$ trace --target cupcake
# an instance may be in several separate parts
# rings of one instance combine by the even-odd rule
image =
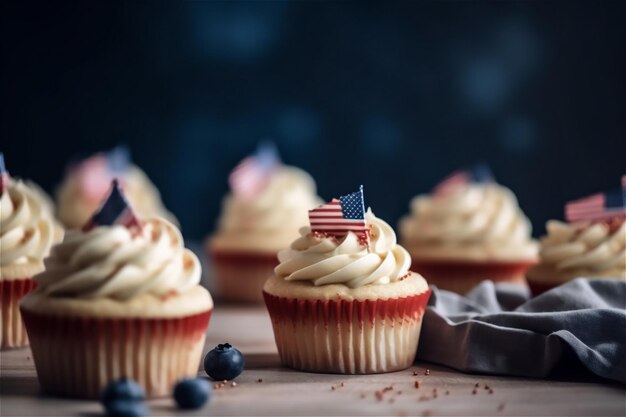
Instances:
[[[176,380],[197,375],[206,330],[213,306],[210,294],[199,285],[201,272],[198,258],[184,247],[182,236],[176,227],[164,218],[154,217],[139,221],[127,203],[118,184],[114,181],[110,194],[100,209],[82,229],[68,231],[62,243],[55,246],[46,262],[46,271],[34,277],[38,288],[22,299],[21,310],[29,337],[39,382],[43,390],[56,395],[94,399],[109,382],[122,377],[130,378],[141,384],[149,397],[170,395]]]
[[[440,288],[464,294],[482,280],[488,279],[498,282],[525,283],[524,275],[527,269],[537,262],[537,244],[531,238],[531,224],[519,207],[515,195],[507,188],[496,183],[485,166],[477,166],[470,170],[453,174],[436,187],[432,194],[416,196],[411,202],[411,213],[400,221],[401,242],[411,254],[414,269],[428,278],[429,282]]]
[[[552,220],[546,224],[547,235],[540,240],[540,263],[528,271],[527,278],[533,294],[537,295],[577,277],[594,279],[605,278],[626,280],[626,183],[623,189],[609,193],[599,194],[566,204],[566,217],[569,223]]]
[[[57,216],[67,229],[76,229],[82,227],[97,209],[108,192],[112,179],[117,178],[124,190],[126,196],[139,216],[146,218],[155,216],[162,217],[177,225],[177,220],[163,205],[159,192],[142,170],[130,163],[128,151],[125,147],[118,147],[109,152],[96,154],[70,167],[56,194],[57,208]]]
[[[230,176],[231,193],[225,197],[216,233],[207,240],[207,248],[209,255],[213,262],[216,284],[219,297],[226,300],[234,301],[262,303],[262,290],[264,282],[273,274],[273,269],[278,263],[276,256],[279,250],[289,245],[298,235],[299,228],[307,224],[307,210],[316,206],[322,202],[317,196],[315,182],[307,173],[298,168],[281,164],[272,146],[261,146],[255,155],[244,159],[233,171]]]
[[[265,284],[263,293],[270,316],[281,362],[286,366],[304,371],[349,374],[365,374],[389,372],[408,368],[413,362],[416,354],[424,311],[431,291],[422,276],[409,270],[411,262],[408,252],[396,243],[394,231],[388,224],[374,216],[370,210],[364,213],[362,190],[333,201],[309,212],[311,226],[301,228],[300,237],[278,255],[280,263],[275,269],[275,273]]]
[[[61,240],[63,235],[63,230],[54,220],[52,211],[46,196],[40,188],[32,183],[9,177],[5,167],[3,154],[0,153],[0,295],[1,302],[0,309],[0,349],[28,346],[28,340],[19,309],[19,301],[36,286],[32,277],[44,270],[44,258],[48,255],[53,244]]]

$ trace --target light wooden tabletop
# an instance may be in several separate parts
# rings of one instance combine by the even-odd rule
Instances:
[[[626,415],[626,391],[623,385],[584,381],[555,381],[462,374],[442,367],[420,363],[408,370],[389,374],[362,376],[348,376],[302,373],[281,367],[275,347],[269,318],[263,308],[218,307],[212,318],[208,333],[206,350],[222,342],[231,342],[245,354],[247,364],[245,372],[238,378],[236,387],[228,386],[214,391],[211,401],[205,408],[196,412],[178,412],[172,399],[149,401],[152,415],[231,415],[235,416],[283,415],[355,416],[360,415],[409,416],[461,415],[468,416],[565,416]],[[98,403],[54,398],[40,394],[33,363],[28,348],[0,353],[0,416],[100,416],[103,410]],[[419,381],[419,388],[415,387],[415,380]],[[475,384],[480,384],[474,394]]]

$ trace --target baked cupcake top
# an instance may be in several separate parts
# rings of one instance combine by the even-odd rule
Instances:
[[[163,205],[159,191],[141,169],[131,163],[126,149],[120,147],[106,153],[99,153],[78,163],[69,169],[65,178],[56,193],[57,207],[57,215],[60,221],[68,228],[80,228],[98,208],[100,204],[107,194],[112,179],[117,178],[122,185],[126,196],[136,212],[143,218],[154,217],[163,217],[176,224],[176,219]]]
[[[193,291],[200,282],[201,269],[197,257],[185,247],[181,233],[173,224],[162,218],[151,218],[140,222],[125,201],[118,185],[115,181],[111,193],[101,208],[82,230],[68,231],[63,242],[53,248],[51,255],[46,260],[46,271],[34,278],[38,286],[37,295],[47,298],[93,300],[107,299],[123,303],[141,304],[139,299],[154,304],[154,300],[166,301],[179,295]]]
[[[4,158],[0,153],[0,174],[2,178],[0,190],[0,278],[7,279],[29,278],[44,269],[43,259],[50,253],[52,245],[62,239],[63,230],[55,221],[48,200],[39,187],[18,179],[10,178],[4,167]]]
[[[437,187],[431,195],[419,195],[410,202],[411,214],[401,219],[399,226],[403,243],[415,258],[469,261],[504,261],[535,260],[537,255],[537,244],[531,238],[532,229],[530,222],[521,210],[514,194],[507,188],[489,179],[473,180],[468,173],[465,180],[453,177],[463,174],[457,172]]]
[[[209,242],[214,250],[235,250],[273,254],[288,245],[298,234],[298,229],[307,224],[307,210],[322,202],[317,196],[315,183],[311,176],[299,168],[282,165],[272,151],[261,148],[257,154],[242,161],[231,174],[230,181],[232,192],[223,200],[221,216],[218,221],[218,230]]]
[[[370,210],[364,211],[363,194],[362,188],[358,191],[327,203],[309,212],[310,226],[301,228],[299,237],[288,248],[279,252],[278,256],[280,263],[275,269],[276,279],[268,283],[274,291],[288,285],[299,284],[301,295],[338,295],[349,296],[361,295],[365,298],[380,287],[398,283],[412,276],[410,284],[403,285],[403,291],[409,290],[417,293],[427,289],[427,284],[421,277],[409,271],[411,260],[409,255],[403,247],[397,244],[394,231],[388,224],[374,215]],[[314,291],[313,287],[321,287],[321,293]],[[389,297],[395,291],[390,287]]]
[[[626,279],[626,223],[623,218],[607,223],[582,223],[570,224],[554,220],[549,221],[546,226],[548,234],[540,240],[540,264],[528,272],[529,277],[539,280],[564,280],[576,277],[602,277]]]

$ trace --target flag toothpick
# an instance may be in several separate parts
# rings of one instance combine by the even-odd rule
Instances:
[[[365,208],[364,201],[363,186],[360,186],[358,191],[340,197],[309,211],[309,219],[312,232],[327,236],[331,236],[338,239],[342,238],[350,232],[354,233],[365,246],[369,246],[369,229],[365,220]]]
[[[111,183],[110,192],[99,208],[85,225],[82,230],[86,232],[98,226],[103,226],[122,225],[130,229],[136,228],[141,229],[141,223],[135,214],[123,193],[123,192],[117,179],[113,179]]]

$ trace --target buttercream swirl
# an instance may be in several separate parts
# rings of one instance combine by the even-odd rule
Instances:
[[[542,268],[548,267],[560,272],[578,272],[583,276],[615,276],[626,278],[626,221],[612,229],[610,225],[601,223],[589,224],[570,224],[552,220],[547,223],[547,236],[541,239],[540,259]]]
[[[60,239],[62,233],[58,230],[48,203],[40,192],[38,188],[30,187],[21,180],[9,179],[9,186],[0,198],[0,266],[5,266],[17,264],[28,264],[32,263],[39,264],[43,267],[43,259],[49,254],[50,250],[56,239]]]
[[[152,218],[145,222],[140,233],[135,235],[132,231],[121,225],[97,227],[87,232],[75,230],[68,232],[63,242],[54,247],[50,257],[46,259],[46,271],[34,278],[43,292],[51,296],[68,296],[82,298],[98,298],[107,297],[120,300],[124,300],[145,294],[157,296],[166,296],[173,293],[183,293],[197,285],[200,281],[201,268],[197,257],[184,247],[183,239],[179,231],[173,224],[162,218]]]
[[[113,176],[106,176],[99,178],[97,183],[88,182],[86,186],[82,177],[84,173],[80,170],[70,171],[57,191],[56,197],[57,203],[57,215],[60,221],[68,228],[78,229],[84,225],[98,208],[109,191]],[[163,205],[159,191],[142,170],[132,164],[125,173],[119,178],[123,187],[125,195],[137,214],[143,218],[156,217],[163,217],[176,224],[176,219]]]
[[[366,215],[366,222],[371,227],[369,247],[363,246],[355,234],[351,232],[340,240],[311,233],[309,226],[300,229],[301,237],[294,241],[289,249],[281,250],[278,255],[280,263],[275,269],[276,275],[289,281],[300,280],[310,280],[314,285],[343,284],[351,288],[374,284],[385,284],[399,280],[408,273],[411,261],[408,253],[403,247],[397,244],[394,231],[387,223],[375,217],[369,209]]]
[[[298,168],[287,166],[280,166],[271,176],[268,183],[254,199],[246,199],[233,194],[226,196],[223,203],[222,213],[218,223],[218,230],[213,239],[213,244],[220,248],[257,250],[264,249],[275,252],[286,246],[297,237],[299,228],[308,223],[308,210],[321,204],[321,200],[317,197],[315,182],[307,173]]]
[[[421,195],[414,198],[411,203],[411,214],[400,221],[400,229],[404,244],[408,247],[427,247],[431,249],[439,247],[443,249],[481,247],[491,256],[499,255],[526,258],[534,258],[536,254],[536,245],[531,239],[531,224],[519,207],[516,197],[509,189],[495,183],[485,184],[471,184],[457,187],[449,193],[431,196]]]

